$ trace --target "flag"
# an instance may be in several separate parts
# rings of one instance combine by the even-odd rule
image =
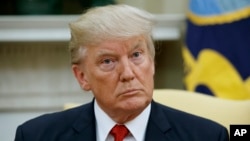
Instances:
[[[187,13],[187,27],[185,45],[183,48],[184,68],[185,75],[184,80],[185,88],[190,91],[195,91],[223,98],[232,99],[250,99],[250,0],[189,0],[189,10]]]

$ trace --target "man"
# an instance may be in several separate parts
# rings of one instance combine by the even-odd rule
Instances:
[[[163,106],[153,101],[152,97],[154,86],[154,46],[151,37],[151,32],[153,24],[152,16],[144,11],[125,5],[114,5],[110,6],[100,7],[91,9],[81,16],[77,21],[70,24],[71,32],[71,39],[69,47],[71,54],[73,72],[81,87],[87,91],[93,91],[94,99],[91,103],[75,108],[57,113],[47,114],[29,121],[18,127],[16,135],[15,141],[111,141],[176,141],[228,141],[228,134],[225,128],[211,121]]]

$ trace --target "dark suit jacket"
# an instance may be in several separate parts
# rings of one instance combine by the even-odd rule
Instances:
[[[75,108],[61,112],[44,115],[37,118],[31,120],[18,127],[16,133],[15,141],[96,141],[95,121],[93,101],[91,103]],[[226,129],[220,125],[211,121],[195,116],[161,105],[153,101],[152,104],[150,116],[146,131],[146,141],[229,141],[228,137],[228,133]]]

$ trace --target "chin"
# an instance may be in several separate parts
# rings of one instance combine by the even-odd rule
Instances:
[[[142,97],[138,97],[136,98],[132,98],[125,101],[123,102],[125,102],[124,105],[124,109],[131,110],[131,111],[135,110],[135,111],[144,109],[145,108],[146,108],[151,101],[150,99],[140,98]]]

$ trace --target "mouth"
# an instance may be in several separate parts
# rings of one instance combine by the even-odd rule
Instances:
[[[126,90],[120,94],[122,95],[126,96],[124,95],[129,96],[134,95],[139,93],[140,90],[138,89],[129,89],[127,90]]]

